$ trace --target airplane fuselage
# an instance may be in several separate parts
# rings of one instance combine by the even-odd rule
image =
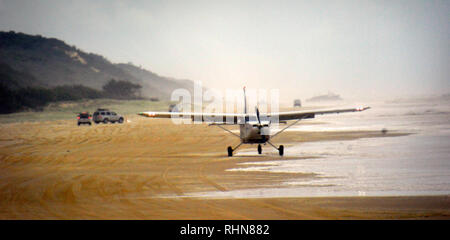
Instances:
[[[244,143],[248,144],[259,143],[266,143],[270,138],[270,129],[268,124],[266,125],[258,126],[258,124],[245,123],[240,125],[240,132],[241,142]]]

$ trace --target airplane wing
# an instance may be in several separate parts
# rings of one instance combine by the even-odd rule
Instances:
[[[236,124],[243,121],[245,119],[253,118],[256,117],[252,114],[221,113],[203,113],[181,112],[142,112],[138,114],[145,117],[156,118],[184,118],[191,119],[195,121],[200,121],[217,123]],[[278,117],[280,121],[295,120],[302,119],[313,118],[317,115],[351,112],[357,112],[366,110],[371,108],[369,107],[356,107],[358,108],[337,109],[329,110],[307,111],[296,111],[273,113],[265,114],[264,117],[269,118]]]
[[[334,114],[350,112],[356,112],[363,111],[371,108],[369,107],[356,107],[358,108],[337,109],[328,110],[308,111],[297,111],[283,112],[267,114],[267,117],[277,117],[278,115],[279,121],[295,120],[302,119],[313,118],[316,116],[314,115]]]
[[[239,122],[239,119],[244,119],[248,114],[223,113],[203,113],[181,112],[142,112],[138,114],[145,117],[156,118],[181,118],[190,119],[194,121],[202,121],[207,122],[222,123],[235,124]]]

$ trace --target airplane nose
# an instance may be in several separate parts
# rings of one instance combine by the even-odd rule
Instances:
[[[269,127],[262,127],[260,130],[260,134],[263,135],[270,135],[270,131]]]

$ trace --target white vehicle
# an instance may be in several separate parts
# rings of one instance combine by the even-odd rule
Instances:
[[[122,123],[124,122],[124,118],[123,116],[116,113],[108,110],[109,109],[98,109],[93,115],[93,121],[97,124],[101,122],[106,124],[107,122],[116,123],[114,122]]]

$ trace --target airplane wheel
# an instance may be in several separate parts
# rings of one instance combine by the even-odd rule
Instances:
[[[262,148],[260,144],[258,144],[258,154],[262,154]]]
[[[231,146],[230,145],[227,149],[228,153],[228,156],[231,157],[233,153],[233,150]]]
[[[284,146],[282,145],[281,144],[278,150],[279,150],[279,155],[282,156],[283,156],[284,152]]]

